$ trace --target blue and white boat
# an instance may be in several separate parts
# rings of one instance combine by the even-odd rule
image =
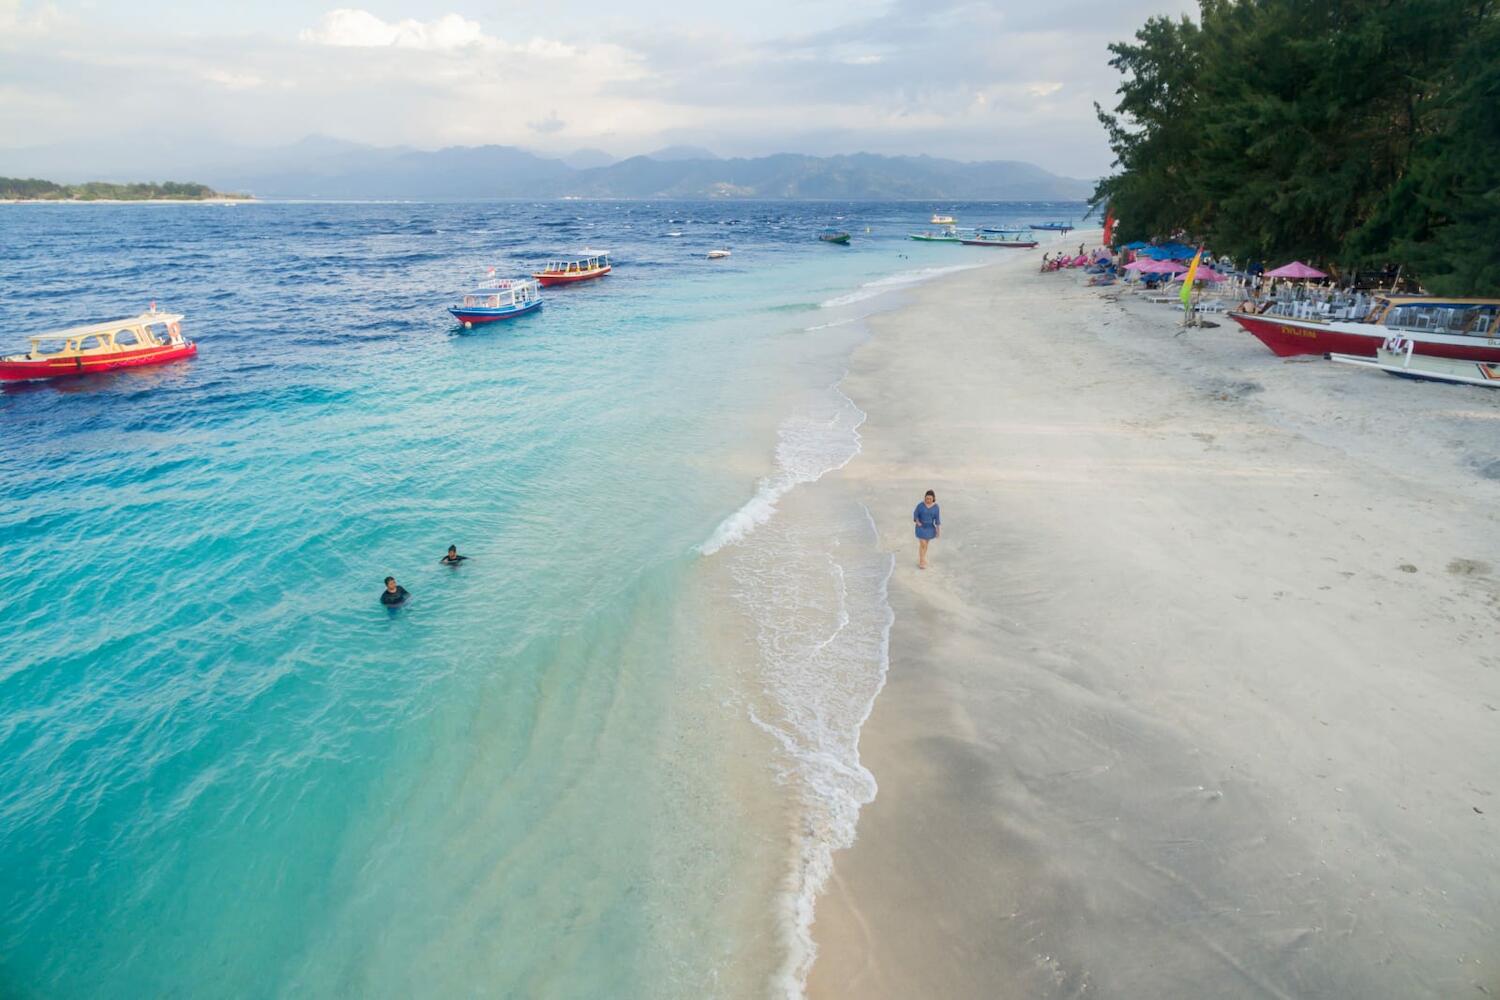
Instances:
[[[515,318],[539,310],[542,305],[539,283],[534,278],[500,279],[464,295],[462,302],[450,308],[450,313],[466,327]]]
[[[1030,228],[1036,230],[1042,230],[1059,232],[1064,233],[1072,231],[1074,227],[1070,223],[1063,221],[1051,221],[1053,222],[1035,223],[1031,224]]]

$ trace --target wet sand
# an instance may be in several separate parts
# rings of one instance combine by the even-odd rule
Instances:
[[[882,548],[895,553],[890,675],[861,736],[861,756],[880,786],[817,909],[810,997],[1472,997],[1500,994],[1500,410],[1500,391],[1408,382],[1310,359],[1282,361],[1232,323],[1180,333],[1174,310],[1085,286],[1077,273],[1039,275],[1035,253],[924,285],[909,306],[874,319],[872,340],[857,351],[844,389],[868,413],[862,454],[841,473],[875,513]],[[945,523],[928,571],[918,572],[909,512],[927,487],[937,491]]]

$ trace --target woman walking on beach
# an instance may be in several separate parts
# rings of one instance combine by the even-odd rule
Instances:
[[[915,534],[919,544],[919,569],[927,569],[927,553],[929,544],[932,539],[939,537],[941,532],[940,509],[936,501],[935,494],[932,490],[927,490],[922,501],[917,505],[913,513],[913,521],[915,525]]]

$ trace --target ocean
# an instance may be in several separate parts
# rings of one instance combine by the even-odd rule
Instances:
[[[200,356],[180,364],[0,390],[0,579],[8,620],[0,637],[0,997],[333,996],[695,997],[798,996],[813,956],[809,933],[817,894],[877,782],[858,762],[858,732],[885,678],[890,560],[875,547],[876,523],[904,523],[910,512],[866,511],[828,475],[857,456],[863,414],[839,384],[867,314],[898,302],[901,288],[1014,251],[905,241],[937,209],[979,225],[1080,217],[1080,204],[508,203],[469,204],[34,205],[0,207],[0,350],[23,350],[25,335],[159,307],[182,313]],[[546,292],[540,314],[466,332],[444,310],[493,266],[504,276],[585,246],[611,251],[617,268],[601,281]],[[413,594],[394,612],[376,599],[388,574]],[[854,234],[847,249],[812,238],[826,224]],[[456,569],[438,564],[449,543],[471,558]]]

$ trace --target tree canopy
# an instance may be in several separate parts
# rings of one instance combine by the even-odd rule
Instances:
[[[202,184],[184,182],[138,183],[122,184],[96,181],[73,185],[63,185],[48,180],[0,177],[0,200],[47,200],[70,201],[109,200],[200,200],[212,198],[245,198],[243,195],[221,194]]]
[[[1112,64],[1123,76],[1114,110],[1098,112],[1116,157],[1117,172],[1100,183],[1093,200],[1113,206],[1122,240],[1150,239],[1186,231],[1222,253],[1255,260],[1303,259],[1336,270],[1400,262],[1442,295],[1500,293],[1500,266],[1493,251],[1500,232],[1500,4],[1490,0],[1202,0],[1198,19],[1151,17],[1132,40],[1111,45]]]

